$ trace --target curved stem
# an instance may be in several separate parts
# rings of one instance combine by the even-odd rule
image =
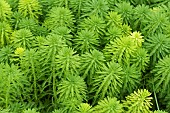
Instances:
[[[157,110],[159,110],[159,106],[156,94],[155,92],[154,83],[153,84],[153,89],[155,101],[157,108]]]

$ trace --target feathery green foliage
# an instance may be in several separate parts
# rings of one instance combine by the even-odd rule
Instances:
[[[5,0],[1,0],[0,3],[0,22],[5,21],[6,21],[11,18],[12,13],[11,8],[7,1]]]
[[[0,113],[9,113],[9,109],[0,109]]]
[[[133,11],[133,7],[134,6],[130,5],[131,4],[127,2],[123,2],[121,3],[117,3],[115,9],[115,11],[119,13],[119,15],[120,13],[123,19],[123,23],[127,24],[131,22]]]
[[[10,6],[12,11],[16,11],[18,7],[18,4],[19,0],[6,0],[7,2]]]
[[[169,113],[161,110],[156,110],[158,111],[154,111],[154,113]]]
[[[105,112],[110,113],[123,113],[124,109],[123,111],[123,105],[116,99],[118,98],[112,97],[114,98],[107,97],[105,98],[104,99],[99,101],[98,103],[99,104],[95,106],[94,109],[95,113],[107,113]]]
[[[12,28],[11,28],[10,24],[6,23],[8,22],[2,21],[4,22],[0,22],[0,47],[4,47],[4,46],[9,44],[10,42],[10,37],[12,32]]]
[[[12,51],[12,49],[8,46],[4,47],[0,50],[0,63],[2,63],[7,64],[5,63],[10,64],[11,63]]]
[[[138,69],[144,72],[148,65],[149,61],[149,55],[146,50],[147,49],[142,48],[138,48],[134,54],[133,54],[131,59],[131,63],[137,67]]]
[[[70,0],[69,3],[70,5],[69,6],[72,11],[77,19],[80,19],[82,15],[82,9],[86,1],[89,1],[87,0]],[[89,10],[88,8],[87,10]]]
[[[154,78],[155,90],[158,92],[162,92],[160,93],[167,91],[167,90],[169,87],[170,80],[169,77],[170,79],[169,75],[170,77],[169,73],[170,71],[169,67],[170,67],[169,63],[170,59],[169,56],[168,56],[164,57],[165,58],[159,60],[159,62],[158,62],[153,70]]]
[[[40,77],[39,77],[38,73],[40,73],[39,68],[39,61],[38,63],[39,55],[38,57],[37,52],[34,51],[36,50],[31,49],[30,50],[26,50],[21,58],[21,69],[24,70],[24,73],[26,77],[27,75],[31,84],[32,82],[32,86],[31,86],[34,91],[33,90],[34,94],[34,95],[32,99],[35,99],[35,102],[38,98],[38,94],[37,94],[39,89],[38,86],[37,82]]]
[[[149,6],[142,4],[143,5],[138,5],[138,6],[134,8],[134,12],[132,20],[134,21],[132,22],[133,24],[132,28],[135,29],[140,30],[144,27],[143,22],[147,16],[148,16],[150,11]]]
[[[105,32],[106,36],[104,39],[104,40],[106,44],[110,42],[110,41],[114,41],[114,39],[122,37],[122,32],[121,28],[117,27],[109,27],[107,30],[106,34]]]
[[[14,31],[11,38],[13,40],[11,42],[14,47],[14,48],[21,47],[28,49],[30,49],[32,45],[31,45],[33,40],[34,40],[33,36],[30,30],[26,29],[19,29],[21,30]]]
[[[49,86],[53,87],[48,90],[50,93],[52,88],[52,94],[56,102],[56,94],[57,96],[56,88],[57,87],[56,80],[57,82],[56,77],[57,76],[56,73],[57,68],[56,63],[56,56],[61,48],[67,46],[65,41],[62,40],[59,36],[55,34],[50,34],[52,35],[48,35],[45,39],[44,38],[40,45],[40,49],[39,53],[41,56],[41,58],[39,60],[41,66],[41,70],[40,70],[42,75],[40,75],[46,77],[42,80],[44,81],[42,87],[42,91],[46,89],[45,88],[48,86]]]
[[[117,62],[121,63],[125,62],[129,62],[130,57],[132,56],[135,51],[136,51],[137,47],[135,43],[132,38],[128,37],[120,37],[122,38],[117,38],[113,41],[110,41],[110,44],[106,45],[105,50],[106,57],[108,54],[108,57],[110,57]]]
[[[79,53],[89,52],[89,51],[94,49],[98,47],[99,47],[99,39],[97,35],[92,31],[85,30],[81,30],[83,31],[78,32],[78,36],[72,41],[74,41],[75,49],[79,51],[81,52]]]
[[[87,52],[84,54],[82,54],[81,59],[81,65],[80,69],[82,74],[82,76],[84,79],[87,78],[87,84],[90,85],[92,80],[96,74],[96,70],[99,71],[101,70],[104,64],[105,60],[103,53],[97,50],[92,50],[94,51]]]
[[[79,77],[81,76],[73,75],[68,75],[68,78],[67,76],[65,80],[64,78],[58,86],[57,94],[59,95],[59,101],[63,102],[64,101],[69,100],[73,98],[77,100],[78,100],[82,101],[86,99],[87,87],[83,79],[84,78]]]
[[[53,7],[49,12],[47,15],[46,20],[45,18],[45,23],[44,23],[46,27],[50,30],[53,30],[54,28],[63,26],[64,27],[73,28],[74,22],[74,18],[71,11],[69,9],[62,7]]]
[[[74,98],[71,98],[71,99],[61,102],[60,107],[61,105],[61,111],[64,113],[74,113],[78,110],[76,110],[78,105],[79,105],[83,102],[80,100],[78,100]]]
[[[105,27],[106,25],[104,20],[100,17],[93,15],[89,17],[84,19],[83,22],[80,23],[80,29],[86,29],[90,31],[93,31],[96,35],[100,35],[99,36],[104,34],[105,32]]]
[[[92,105],[91,107],[89,104],[85,103],[81,103],[78,107],[76,112],[74,113],[93,113]]]
[[[35,31],[36,29],[36,28],[38,25],[35,20],[31,18],[32,19],[26,18],[22,18],[24,19],[21,19],[18,25],[19,30],[20,29],[25,29],[23,28],[28,29],[32,32],[37,32]]]
[[[55,34],[62,38],[66,43],[67,45],[72,46],[72,41],[73,35],[72,37],[71,30],[69,28],[65,27],[59,27],[57,28],[52,30],[51,34]]]
[[[170,112],[169,68],[170,56],[170,6],[169,0],[0,0],[0,107],[0,112],[5,113],[83,113],[145,113]]]
[[[39,112],[38,112],[34,109],[27,109],[29,110],[24,110],[23,113],[41,113]]]
[[[142,75],[141,77],[141,73],[135,65],[130,66],[127,64],[128,65],[124,65],[123,68],[124,74],[122,75],[123,79],[123,83],[121,91],[121,94],[126,94],[126,95],[131,93],[139,87]]]
[[[94,77],[94,80],[92,86],[91,91],[95,93],[94,98],[94,102],[92,103],[95,103],[97,98],[99,99],[103,99],[106,96],[112,97],[114,96],[118,96],[118,94],[119,94],[122,87],[123,81],[123,77],[122,77],[124,73],[122,68],[119,64],[114,62],[115,61],[110,61],[112,62],[109,62],[105,65],[102,67],[102,70],[97,72],[98,76]]]
[[[170,48],[170,40],[169,36],[165,35],[166,34],[158,33],[160,34],[156,34],[152,36],[149,36],[146,40],[144,44],[144,46],[149,53],[149,54],[151,57],[151,61],[153,65],[155,64],[157,60],[164,57],[168,54],[169,54],[170,50],[169,52]]]
[[[19,23],[24,17],[20,12],[17,11],[13,12],[13,13],[11,17],[11,21],[10,21],[12,25],[15,30],[18,29],[18,25]]]
[[[80,56],[77,54],[76,53],[73,49],[66,47],[62,48],[59,52],[57,56],[56,54],[55,64],[56,62],[56,68],[58,72],[59,76],[63,77],[64,78],[72,75],[76,75],[79,74],[80,62],[79,63],[80,59]]]
[[[115,27],[113,26],[118,27],[119,27],[123,24],[123,20],[121,15],[119,14],[117,13],[119,12],[115,12],[111,11],[110,13],[109,11],[107,16],[106,14],[106,18],[107,26],[108,26],[112,27],[110,26]]]
[[[151,104],[152,97],[150,97],[151,94],[148,90],[144,89],[144,90],[142,89],[140,90],[136,91],[138,92],[135,91],[128,96],[126,97],[126,101],[123,101],[123,104],[125,108],[127,111],[126,113],[148,113],[152,112],[150,110],[152,103]]]
[[[22,13],[21,14],[25,17],[36,19],[38,19],[41,14],[41,6],[38,0],[19,0],[18,7],[18,11]]]
[[[27,92],[23,90],[27,90],[29,89],[25,86],[29,86],[29,84],[28,80],[26,76],[23,76],[23,73],[19,70],[17,66],[13,65],[9,66],[8,64],[0,64],[0,74],[1,72],[0,81],[0,90],[1,88],[0,93],[1,91],[0,95],[1,99],[0,97],[0,105],[5,108],[7,108],[13,104],[15,102],[20,102],[18,101],[23,102],[25,98],[26,100],[27,94],[26,94]]]
[[[169,23],[167,15],[164,13],[160,13],[162,12],[155,10],[157,11],[152,10],[152,13],[149,13],[143,21],[142,24],[143,22],[144,26],[142,30],[142,33],[146,35],[152,35],[159,32],[160,33],[164,32],[164,30],[167,26]]]
[[[109,9],[108,4],[106,0],[86,0],[84,4],[82,10],[82,12],[83,16],[82,14],[83,18],[85,16],[90,16],[95,15],[100,17],[104,17],[107,13]]]

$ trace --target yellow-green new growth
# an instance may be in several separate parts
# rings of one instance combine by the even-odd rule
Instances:
[[[134,31],[136,32],[131,33],[130,38],[132,38],[138,47],[141,47],[142,46],[142,42],[144,42],[144,41],[143,37],[140,32]]]
[[[16,55],[20,55],[19,56],[23,54],[24,50],[24,48],[20,47],[18,48],[16,48],[15,53]]]
[[[10,17],[12,13],[10,5],[4,0],[0,0],[0,21],[5,21],[10,18]]]
[[[125,109],[127,109],[127,112],[125,113],[148,113],[152,112],[150,110],[152,104],[151,102],[152,98],[151,96],[150,98],[151,94],[148,90],[144,89],[139,90],[139,88],[137,92],[135,91],[133,91],[135,92],[126,97],[126,101],[123,101],[123,106],[124,104]]]
[[[38,16],[41,15],[41,5],[40,5],[38,0],[19,0],[18,6],[19,4],[18,8],[18,11],[22,13],[24,17],[30,17],[28,18],[38,19]]]
[[[87,103],[81,103],[78,107],[77,111],[75,112],[78,113],[93,113],[93,111],[92,106],[91,106]]]

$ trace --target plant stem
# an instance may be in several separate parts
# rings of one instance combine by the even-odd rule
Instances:
[[[55,80],[56,82],[55,69],[55,60],[56,48],[54,48],[52,56],[52,67],[51,65],[52,70],[53,84],[53,92],[54,102],[56,102],[56,93],[57,95],[56,90],[56,84]]]
[[[8,100],[9,102],[9,97],[10,85],[10,81],[9,76],[11,75],[8,76],[8,80],[7,83],[8,81],[7,88],[5,98],[5,103],[7,109],[8,107],[8,102],[9,104]]]
[[[156,92],[155,94],[154,82],[153,84],[153,88],[155,101],[156,102],[157,110],[159,110],[159,105],[157,99]]]
[[[37,82],[36,78],[35,69],[34,71],[35,67],[34,64],[31,58],[32,71],[32,72],[34,79],[34,94],[36,101],[37,99],[37,89],[36,80]]]

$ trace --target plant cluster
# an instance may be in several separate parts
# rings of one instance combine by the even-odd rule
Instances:
[[[0,113],[166,113],[170,112],[170,21],[170,4],[169,0],[0,0]]]

